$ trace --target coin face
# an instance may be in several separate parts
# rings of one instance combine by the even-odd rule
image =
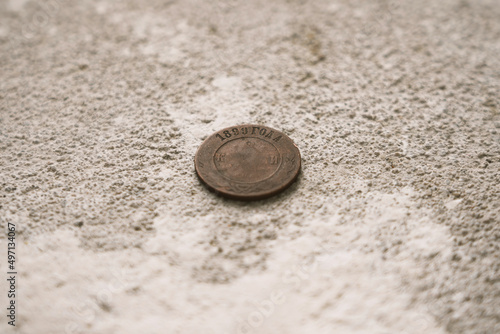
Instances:
[[[226,197],[244,200],[252,200],[266,198],[282,191],[295,181],[300,171],[301,159],[299,150],[289,137],[277,130],[261,125],[239,125],[220,130],[206,139],[199,148],[195,157],[195,169],[202,182],[212,190]]]

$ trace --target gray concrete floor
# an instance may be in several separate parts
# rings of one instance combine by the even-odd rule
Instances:
[[[1,333],[409,333],[500,333],[500,18],[499,0],[457,1],[231,1],[8,1],[0,1],[0,222],[3,232],[8,222],[17,224],[18,313],[15,331],[1,315]],[[194,175],[193,155],[205,137],[222,127],[255,122],[284,131],[296,142],[304,158],[300,180],[284,193],[268,200],[249,203],[225,200],[207,191]],[[6,232],[0,238],[1,277],[6,276]],[[6,280],[1,279],[1,310],[8,304]]]

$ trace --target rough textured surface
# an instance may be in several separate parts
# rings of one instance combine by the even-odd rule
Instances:
[[[7,221],[17,223],[19,284],[17,333],[494,333],[500,331],[500,4],[497,0],[459,1],[150,1],[5,1],[0,1],[0,216],[3,232]],[[285,131],[302,150],[303,168],[299,181],[286,192],[269,200],[251,203],[222,200],[206,190],[194,176],[193,155],[204,137],[221,128],[241,123],[261,123]],[[6,235],[2,232],[0,266],[5,273]],[[1,279],[1,309],[6,305],[5,280]],[[0,333],[13,332],[2,315]]]

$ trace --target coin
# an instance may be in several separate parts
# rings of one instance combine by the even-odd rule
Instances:
[[[245,124],[222,129],[208,137],[200,146],[195,156],[195,170],[200,179],[208,188],[225,197],[243,200],[253,200],[265,198],[281,192],[293,183],[299,174],[301,163],[300,153],[297,147],[289,137],[280,131],[260,125]]]

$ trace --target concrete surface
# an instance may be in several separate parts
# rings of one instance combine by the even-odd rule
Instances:
[[[372,333],[500,333],[500,98],[500,4],[499,0],[457,1],[137,1],[5,1],[0,1],[0,187],[2,231],[9,221],[17,225],[18,314],[15,332],[1,312],[0,333]],[[268,200],[251,203],[224,200],[205,190],[194,174],[193,155],[204,138],[221,127],[250,122],[265,124],[288,133],[304,155],[301,179],[285,193]],[[6,233],[2,233],[0,256],[1,277],[6,277]],[[1,278],[1,310],[7,306],[6,279]]]

